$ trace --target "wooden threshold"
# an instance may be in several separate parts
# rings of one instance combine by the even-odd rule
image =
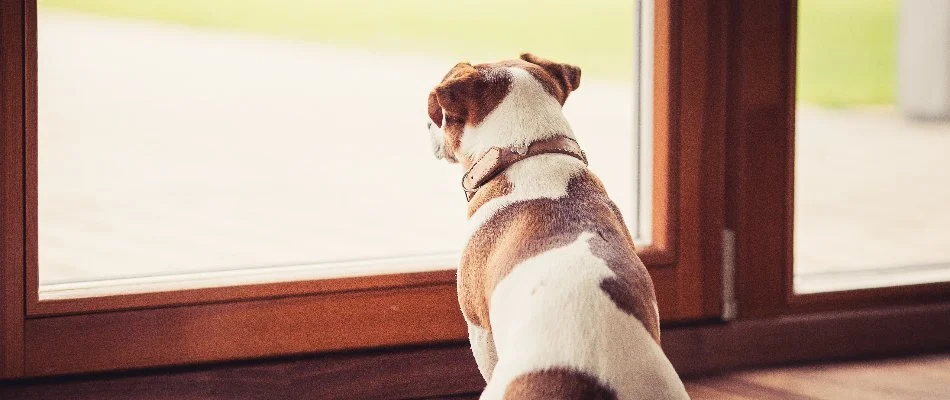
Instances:
[[[165,400],[180,399],[323,399],[327,400],[437,398],[451,398],[480,391],[484,382],[475,365],[467,345],[456,342],[438,346],[330,354],[319,357],[298,358],[232,363],[210,366],[191,366],[134,372],[27,380],[6,386],[0,385],[0,397],[6,400],[77,399],[114,400],[135,399]]]
[[[738,369],[798,362],[886,356],[946,350],[950,348],[950,302],[932,305],[884,308],[869,310],[828,312],[794,316],[738,321],[730,323],[695,327],[670,328],[663,331],[663,343],[666,353],[680,374],[687,376],[715,373]]]
[[[450,398],[478,392],[484,384],[466,342],[454,341],[423,347],[352,352],[220,364],[194,365],[116,373],[45,378],[8,382],[0,388],[0,397],[7,399],[43,399],[48,398],[105,399],[238,398],[252,399],[295,398],[350,399]],[[773,319],[693,326],[665,327],[663,341],[666,352],[682,377],[692,377],[740,369],[791,363],[891,356],[950,350],[950,303],[924,306],[901,307],[868,311],[836,312]]]

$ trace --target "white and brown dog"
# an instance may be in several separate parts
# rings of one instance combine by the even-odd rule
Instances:
[[[661,349],[658,313],[652,281],[635,251],[633,241],[615,204],[609,199],[599,179],[587,167],[586,156],[578,146],[561,108],[570,93],[580,85],[580,68],[553,62],[525,53],[519,60],[473,65],[464,62],[453,67],[428,98],[429,127],[436,156],[464,165],[463,187],[468,203],[470,236],[458,269],[458,292],[461,309],[468,324],[473,353],[481,373],[488,383],[482,399],[675,399],[688,398],[680,379]]]

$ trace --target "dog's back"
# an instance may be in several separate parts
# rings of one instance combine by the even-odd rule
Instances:
[[[565,196],[517,201],[500,208],[474,233],[465,254],[487,253],[484,263],[472,264],[463,256],[463,279],[485,279],[481,285],[489,295],[478,297],[489,303],[483,306],[470,304],[468,308],[489,321],[497,359],[483,399],[605,399],[646,398],[669,399],[684,398],[685,392],[675,372],[659,346],[659,323],[651,281],[643,265],[635,254],[633,244],[620,216],[595,176],[585,169],[575,172],[569,179]],[[527,161],[518,168],[548,174],[557,173],[556,169],[544,168]],[[504,202],[503,195],[485,203]],[[526,177],[509,176],[516,182]],[[479,300],[471,296],[464,296],[466,301]],[[479,251],[480,245],[491,249]],[[510,191],[517,196],[517,187]]]
[[[680,380],[659,346],[659,320],[652,280],[636,253],[633,242],[617,207],[609,199],[601,183],[587,168],[587,159],[574,138],[560,107],[580,82],[580,69],[525,54],[520,60],[474,65],[460,62],[429,95],[430,132],[436,157],[464,164],[463,188],[469,203],[470,237],[459,266],[458,282],[460,307],[466,320],[476,361],[488,383],[483,399],[688,399]]]

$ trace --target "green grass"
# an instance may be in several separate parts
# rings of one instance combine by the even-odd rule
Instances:
[[[458,60],[487,61],[514,57],[520,51],[531,51],[543,56],[580,65],[588,77],[630,80],[634,45],[633,0],[560,0],[541,2],[525,0],[249,0],[38,0],[41,7],[60,8],[115,17],[163,21],[186,25],[264,34],[336,45],[440,55]],[[799,0],[798,99],[802,102],[835,107],[892,103],[894,99],[896,19],[897,0]]]
[[[581,65],[586,75],[628,80],[632,78],[632,62],[634,43],[633,2],[629,0],[601,0],[584,2],[573,0],[547,1],[543,3],[526,0],[331,0],[316,1],[295,0],[39,0],[40,7],[59,8],[116,17],[163,21],[187,25],[265,34],[337,45],[441,55],[475,62],[514,58],[522,51],[530,51],[545,57]]]
[[[799,0],[797,91],[799,101],[826,106],[835,107],[893,103],[896,78],[896,32],[897,0]]]

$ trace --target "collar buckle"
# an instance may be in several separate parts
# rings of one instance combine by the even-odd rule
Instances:
[[[521,156],[522,156],[526,155],[530,147],[526,144],[522,144],[520,145],[516,145],[509,148],[510,151]]]

